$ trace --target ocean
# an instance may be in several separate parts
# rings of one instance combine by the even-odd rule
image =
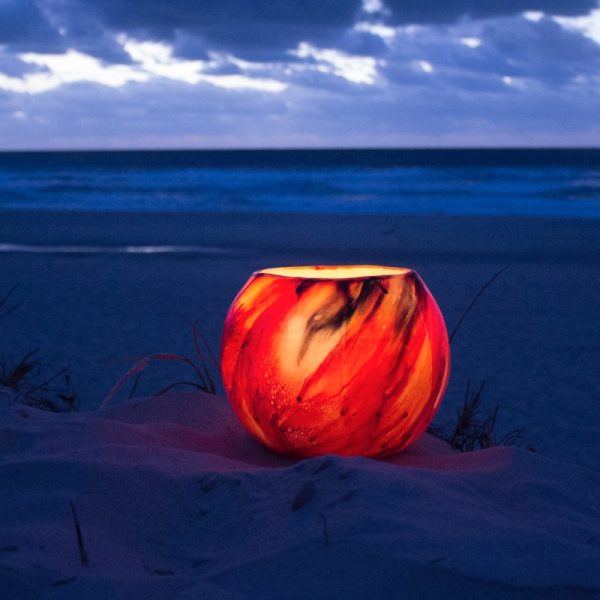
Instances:
[[[473,149],[383,150],[252,150],[224,151],[109,151],[0,153],[0,210],[218,212],[341,214],[472,215],[600,218],[600,149]]]

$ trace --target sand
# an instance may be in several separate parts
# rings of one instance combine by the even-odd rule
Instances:
[[[0,410],[2,454],[0,466],[3,494],[0,504],[0,579],[4,598],[31,598],[358,598],[597,598],[600,594],[600,518],[597,507],[600,473],[549,459],[527,450],[503,447],[458,454],[427,434],[405,453],[389,461],[328,456],[299,461],[277,457],[256,444],[240,427],[223,398],[199,394],[180,394],[167,397],[134,400],[99,411],[59,415],[20,406]]]

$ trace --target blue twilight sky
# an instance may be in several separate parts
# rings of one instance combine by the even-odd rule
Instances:
[[[600,146],[600,3],[593,0],[0,0],[0,149],[105,148],[148,148],[449,146]]]

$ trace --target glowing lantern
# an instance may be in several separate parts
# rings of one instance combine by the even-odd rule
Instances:
[[[227,315],[222,338],[221,371],[226,392],[233,409],[249,432],[271,449],[282,454],[305,457],[326,454],[378,456],[396,453],[411,444],[426,429],[441,401],[449,376],[449,348],[444,320],[434,299],[417,273],[409,269],[377,266],[315,266],[266,269],[255,273],[237,295]]]

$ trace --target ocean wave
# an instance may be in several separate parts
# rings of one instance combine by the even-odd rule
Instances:
[[[47,154],[42,157],[0,155],[0,211],[23,210],[133,212],[240,212],[256,214],[270,212],[297,214],[448,214],[565,216],[600,219],[600,151],[487,151],[485,160],[479,160],[479,152],[380,151],[318,153],[308,152],[232,153],[96,153]],[[156,249],[132,251],[138,253],[196,252],[197,248]],[[88,249],[74,249],[67,252],[89,253]],[[126,253],[131,251],[122,249],[110,252]],[[93,252],[108,252],[104,248]]]
[[[566,200],[588,200],[595,201],[600,200],[600,185],[588,184],[590,185],[577,185],[569,186],[558,189],[548,191],[539,195],[549,199]]]

